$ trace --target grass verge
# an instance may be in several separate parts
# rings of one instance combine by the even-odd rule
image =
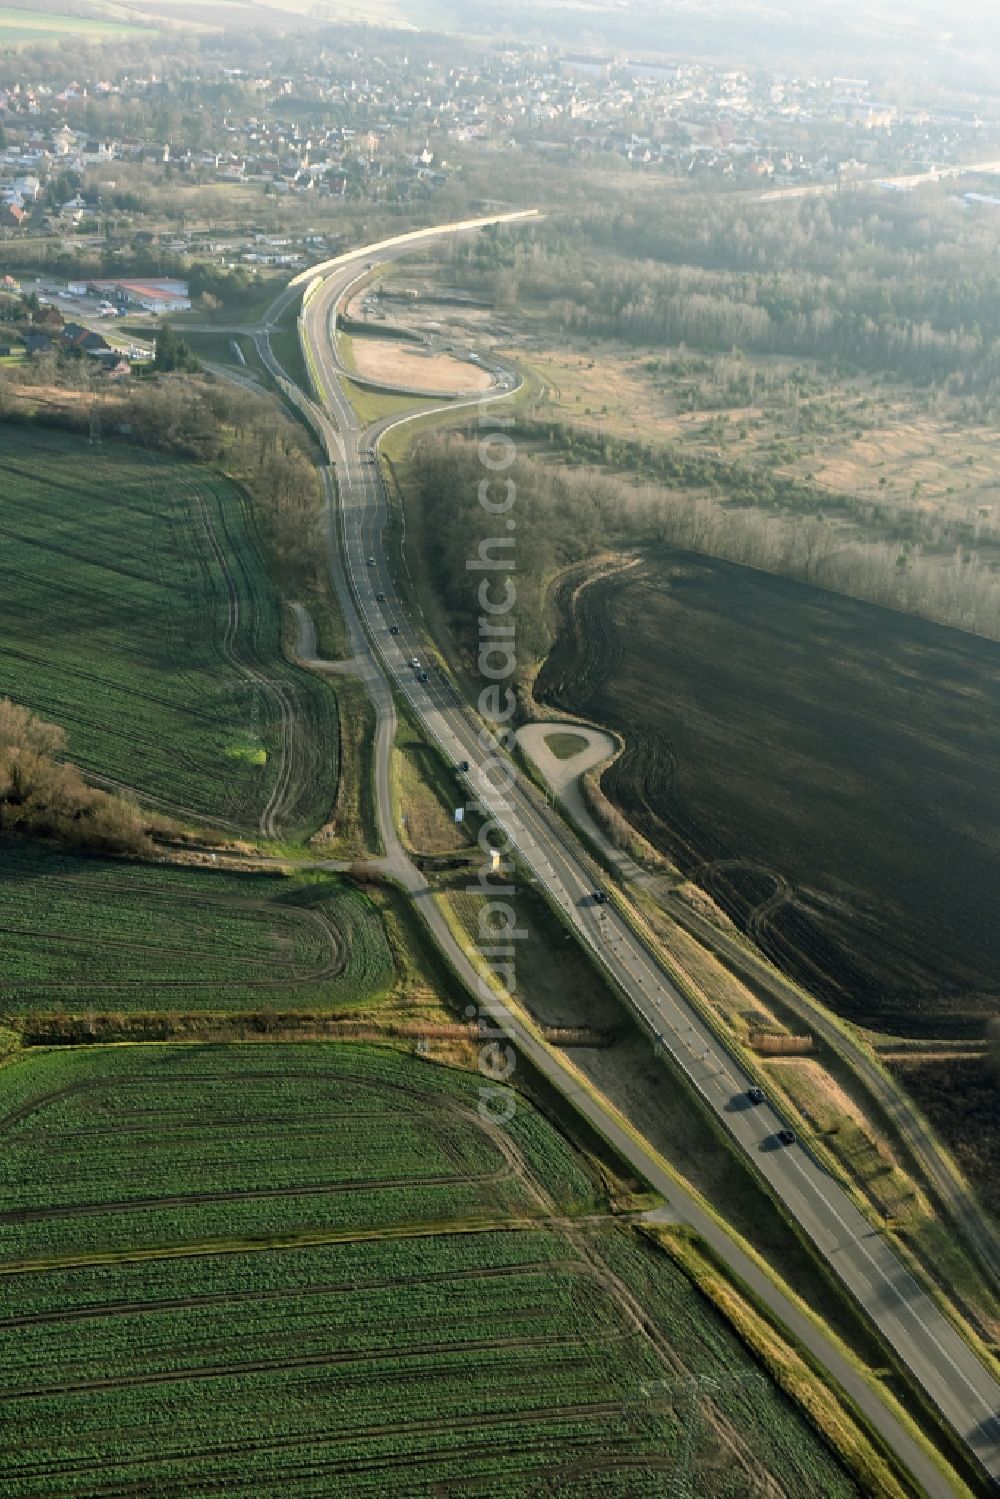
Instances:
[[[363,387],[346,378],[343,383],[345,392],[360,421],[365,427],[390,416],[407,414],[420,406],[422,398],[414,396],[404,396]]]
[[[374,760],[375,712],[366,688],[361,681],[347,676],[335,678],[340,740],[339,775],[336,800],[331,819],[311,841],[312,851],[333,857],[362,857],[383,852],[378,828],[374,780]]]
[[[720,1312],[784,1392],[799,1407],[835,1451],[858,1482],[863,1493],[873,1499],[904,1499],[910,1492],[909,1482],[891,1453],[855,1411],[846,1396],[821,1375],[807,1350],[798,1345],[785,1328],[780,1328],[743,1284],[721,1263],[704,1240],[685,1227],[645,1225],[643,1231],[661,1247]]]
[[[453,770],[445,765],[439,752],[424,738],[407,713],[397,707],[397,729],[393,753],[393,777],[394,820],[408,849],[415,854],[436,855],[470,851],[474,844],[469,825],[455,820],[455,808],[464,808],[467,796],[464,786]]]

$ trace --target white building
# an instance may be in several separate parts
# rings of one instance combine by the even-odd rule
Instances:
[[[189,310],[192,306],[187,283],[179,280],[156,278],[148,280],[122,280],[100,281],[93,283],[98,291],[153,313],[160,315]]]

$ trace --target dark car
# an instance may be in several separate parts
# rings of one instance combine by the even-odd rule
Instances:
[[[464,759],[458,762],[458,770],[462,773],[468,773],[470,769],[470,763]]]
[[[429,680],[427,672],[422,670],[418,673],[417,680],[422,683],[425,683]]]
[[[375,596],[377,601],[382,602],[386,601],[386,596],[384,592],[378,591]]]
[[[376,567],[376,559],[373,557],[369,557],[367,560],[367,565],[370,567]]]
[[[396,625],[389,625],[389,634],[392,636],[399,636],[399,627]]]
[[[592,893],[592,898],[595,903],[601,905],[607,903],[608,897],[604,891],[600,890],[594,890]]]
[[[787,1128],[782,1128],[778,1133],[778,1138],[781,1144],[785,1146],[790,1146],[795,1144],[796,1138],[792,1130]]]
[[[747,1090],[746,1096],[749,1102],[754,1105],[759,1105],[765,1103],[765,1093],[760,1087],[754,1086]]]

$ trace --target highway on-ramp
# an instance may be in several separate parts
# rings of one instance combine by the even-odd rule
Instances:
[[[607,970],[658,1050],[674,1059],[714,1114],[838,1275],[996,1485],[1000,1486],[1000,1385],[847,1194],[801,1143],[781,1144],[784,1122],[767,1101],[754,1106],[747,1097],[754,1082],[693,1009],[615,903],[594,900],[599,875],[591,857],[531,784],[515,772],[498,791],[485,771],[508,761],[483,738],[483,723],[425,659],[425,642],[397,594],[384,535],[390,511],[373,451],[382,433],[400,420],[388,418],[364,431],[343,389],[332,326],[341,297],[358,272],[360,260],[378,253],[371,247],[337,263],[328,277],[312,285],[302,313],[302,332],[319,401],[325,443],[336,468],[343,566],[362,638],[351,645],[371,658],[371,680],[394,685],[452,766],[468,761],[467,793],[503,831],[579,937]],[[893,1444],[930,1492],[949,1492],[936,1472],[893,1419]],[[513,1012],[504,1011],[510,1032],[529,1055],[551,1075],[562,1063],[528,1034]],[[870,1391],[827,1346],[821,1359],[871,1414]],[[676,1185],[649,1154],[640,1169],[673,1200]],[[425,887],[419,901],[444,945],[455,945]],[[378,756],[384,839],[387,828],[388,755],[383,744]],[[569,1071],[556,1079],[587,1113],[594,1107]],[[717,1240],[719,1231],[704,1214],[696,1214],[684,1213]],[[628,1134],[617,1142],[635,1160],[636,1143]],[[410,246],[387,246],[377,258],[391,258]],[[606,1113],[597,1125],[610,1134]],[[734,1263],[731,1243],[725,1258]]]

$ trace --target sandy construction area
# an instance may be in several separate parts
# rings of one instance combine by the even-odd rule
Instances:
[[[428,356],[419,345],[403,340],[384,338],[367,338],[354,336],[351,341],[358,374],[387,384],[450,393],[478,392],[488,389],[491,383],[489,374],[476,366],[445,354]]]

